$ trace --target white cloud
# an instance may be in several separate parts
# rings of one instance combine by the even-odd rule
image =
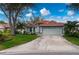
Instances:
[[[28,9],[29,12],[31,13],[33,10],[32,9]]]
[[[77,18],[77,21],[79,21],[79,18]]]
[[[38,12],[34,10],[33,9],[32,13],[35,14]]]
[[[56,21],[57,22],[66,23],[67,21],[62,19],[61,21],[60,16],[57,16],[57,18],[53,16],[50,17],[44,20]]]
[[[65,22],[70,21],[74,21],[75,20],[74,16],[63,16],[63,18],[62,18]]]
[[[31,17],[32,15],[32,13],[30,13],[26,14],[27,17]]]
[[[50,16],[49,18],[52,19],[50,18],[54,18],[54,16]]]
[[[59,9],[61,10],[57,10],[60,12],[64,12],[64,9]]]
[[[55,18],[56,19],[61,19],[63,17],[59,16],[51,16],[48,18],[53,19]]]
[[[58,20],[57,21],[57,22],[66,23],[67,23],[67,20],[60,20],[62,21]]]
[[[27,10],[31,13],[37,13],[37,11],[30,9]]]
[[[65,23],[68,21],[66,19],[65,21],[66,17],[66,15],[64,19],[61,18],[63,17],[59,16],[54,17],[56,16],[51,16],[48,18],[44,20],[48,20],[52,21],[50,20],[58,22]],[[62,20],[61,21],[61,19],[62,19]]]
[[[74,11],[70,10],[67,12],[68,17],[69,16],[72,16],[76,13]]]
[[[1,11],[0,9],[0,14],[5,14]]]
[[[61,20],[53,18],[49,19],[46,20],[49,20],[58,22],[65,23],[68,21],[66,20]]]
[[[71,16],[72,20],[74,17],[75,16]]]
[[[62,18],[64,23],[66,23],[69,19],[70,21],[70,17],[66,16],[65,16]]]
[[[45,16],[50,14],[50,11],[45,8],[44,8],[40,10],[41,15],[44,16]]]
[[[62,16],[57,16],[58,19],[62,18],[60,17]]]
[[[63,20],[66,20],[70,17],[65,16],[64,15]]]

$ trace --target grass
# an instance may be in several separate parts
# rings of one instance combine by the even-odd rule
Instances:
[[[11,47],[16,46],[21,44],[26,43],[35,39],[39,36],[35,35],[23,35],[19,34],[17,35],[13,37],[11,37],[13,38],[0,44],[0,50],[6,49]]]
[[[64,36],[67,40],[73,44],[78,45],[79,47],[79,38],[75,37]]]

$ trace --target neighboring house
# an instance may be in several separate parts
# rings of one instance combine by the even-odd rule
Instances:
[[[35,33],[45,35],[63,35],[64,31],[64,23],[54,22],[56,21],[50,21],[44,20],[40,22],[42,23],[38,25],[37,23],[37,25],[32,23],[28,24],[27,27],[27,32],[31,32],[32,30],[32,33],[35,28]]]
[[[10,28],[9,24],[0,24],[0,31],[4,31],[6,29],[10,29]]]

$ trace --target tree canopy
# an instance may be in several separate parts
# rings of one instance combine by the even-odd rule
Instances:
[[[79,10],[79,3],[72,3],[68,5],[69,9],[71,9],[77,11]]]
[[[22,10],[26,10],[25,9],[30,7],[34,5],[30,3],[1,3],[0,6],[0,10],[2,10],[5,16],[8,18],[11,30],[13,36],[14,34],[15,36],[16,29],[16,27],[15,29],[17,18],[20,17],[18,16],[23,14],[20,14],[24,11]]]

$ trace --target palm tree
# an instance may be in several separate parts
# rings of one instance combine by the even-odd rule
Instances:
[[[65,34],[69,34],[70,35],[74,33],[75,31],[76,33],[76,29],[77,25],[76,26],[77,22],[78,21],[69,21],[65,24],[64,28],[65,32]]]

